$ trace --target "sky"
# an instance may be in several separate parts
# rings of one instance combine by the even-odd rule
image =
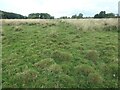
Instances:
[[[71,17],[72,15],[82,13],[84,16],[85,17],[93,16],[101,11],[106,11],[108,13],[112,12],[113,13],[117,14],[118,12],[118,3],[120,0],[0,0],[0,10],[10,12],[12,12],[24,15],[24,16],[28,16],[28,14],[33,13],[48,13],[56,18],[63,16],[67,16]]]

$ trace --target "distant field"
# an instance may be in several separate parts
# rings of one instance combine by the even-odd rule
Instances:
[[[68,19],[42,20],[36,19],[26,20],[4,19],[2,21],[3,25],[3,29],[1,33],[2,37],[2,84],[3,88],[7,88],[11,87],[18,88],[61,88],[66,87],[73,88],[71,87],[78,88],[113,88],[118,87],[118,38],[117,19],[79,19],[81,20],[75,19]]]

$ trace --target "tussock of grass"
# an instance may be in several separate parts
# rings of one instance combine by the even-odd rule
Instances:
[[[109,66],[110,70],[109,70],[112,75],[114,78],[118,78],[118,71],[119,73],[118,69],[118,65],[114,64],[115,63],[110,63]]]
[[[75,85],[75,80],[71,77],[69,75],[63,74],[61,75],[60,75],[58,79],[60,83],[60,87],[71,88],[73,87],[74,89]]]
[[[57,50],[53,52],[52,57],[52,59],[53,57],[55,61],[59,62],[70,61],[72,58],[72,54],[71,54],[67,52],[62,52]]]
[[[61,73],[62,71],[62,69],[60,65],[56,64],[52,64],[52,66],[51,64],[49,68],[47,68],[48,73],[49,72],[56,73]]]
[[[92,87],[93,88],[94,87],[98,87],[96,86],[101,87],[102,82],[103,84],[103,78],[99,75],[101,74],[95,73],[90,73],[88,76],[88,81]]]
[[[74,70],[72,70],[73,66],[71,63],[66,63],[68,64],[62,64],[62,68],[64,73],[68,75],[69,75],[72,73],[70,72]]]
[[[98,58],[99,60],[99,55],[97,51],[95,50],[88,50],[86,56],[86,58],[93,61],[93,63],[97,63]]]
[[[115,87],[118,85],[118,81],[117,80],[118,80],[118,60],[117,60],[114,58],[114,60],[111,61],[110,59],[113,58],[113,56],[110,56],[110,59],[107,59],[107,57],[106,57],[106,60],[104,61],[105,63],[100,66],[101,69],[100,69],[102,73],[104,76],[107,76],[105,77],[105,84],[106,86],[111,87],[115,86]],[[106,82],[111,82],[108,84],[108,83],[106,83]],[[108,61],[106,62],[106,61]],[[111,80],[113,80],[111,81]],[[107,52],[108,53],[108,52]],[[113,54],[112,55],[113,55]],[[108,77],[109,77],[109,78]],[[115,82],[116,81],[116,82]],[[114,83],[113,83],[114,82]]]
[[[18,26],[17,26],[13,29],[16,31],[22,31],[23,30],[22,27]]]
[[[86,64],[81,64],[83,65],[77,65],[74,69],[75,72],[78,76],[82,74],[86,76],[87,76],[91,73],[95,72],[94,68]]]
[[[36,25],[38,24],[36,23],[28,23],[29,26]]]
[[[110,77],[114,79],[118,79],[118,63],[117,65],[113,62],[114,63],[106,64],[101,65],[101,70],[105,76]]]
[[[54,30],[52,30],[47,36],[51,37],[52,38],[57,38],[59,34]]]
[[[27,69],[29,70],[26,70],[20,73],[16,73],[16,75],[15,80],[18,81],[20,81],[18,82],[22,85],[20,86],[25,86],[29,87],[30,82],[35,82],[35,81],[37,78],[39,74],[37,71],[31,69]]]
[[[40,61],[35,63],[34,66],[39,69],[43,69],[47,68],[51,65],[55,63],[53,59],[49,58],[45,58],[47,59],[40,60]]]

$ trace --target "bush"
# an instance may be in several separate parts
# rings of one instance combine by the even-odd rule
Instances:
[[[57,61],[70,61],[72,58],[72,54],[65,52],[58,51],[54,51],[52,55],[52,58]]]

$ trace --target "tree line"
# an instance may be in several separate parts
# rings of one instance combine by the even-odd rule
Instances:
[[[54,16],[49,15],[51,14],[45,13],[32,13],[27,16],[22,16],[24,15],[9,12],[1,11],[0,9],[0,14],[1,18],[6,19],[54,19]],[[113,13],[106,13],[106,11],[102,11],[99,13],[94,15],[94,17],[83,17],[83,14],[81,13],[80,12],[77,16],[77,14],[70,16],[72,17],[63,16],[58,19],[73,19],[88,18],[115,18],[120,17],[118,14],[116,15]]]
[[[78,19],[83,18],[83,14],[81,13],[80,13],[77,15],[78,14],[72,15],[72,17],[63,16],[59,18],[61,19]]]
[[[28,17],[18,14],[9,12],[1,11],[0,9],[0,14],[1,18],[6,19],[26,19]]]
[[[45,13],[32,13],[27,16],[25,16],[18,14],[9,12],[1,11],[0,9],[0,15],[2,19],[54,19],[54,16],[49,15],[51,14]]]
[[[28,18],[31,19],[54,19],[54,16],[49,15],[51,14],[45,13],[32,13],[28,15]]]
[[[105,11],[101,11],[100,13],[95,15],[94,18],[115,18],[116,17],[120,15],[115,16],[115,14],[113,13],[106,13]]]

